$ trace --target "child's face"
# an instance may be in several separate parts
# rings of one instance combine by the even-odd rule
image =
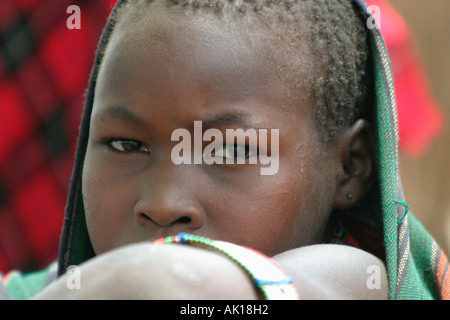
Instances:
[[[255,34],[252,39],[238,36],[251,26],[243,23],[227,26],[212,15],[202,19],[177,17],[157,6],[145,16],[146,22],[121,23],[109,46],[97,81],[90,135],[83,173],[83,195],[89,233],[94,249],[98,254],[122,245],[172,235],[182,231],[249,246],[272,256],[288,249],[321,241],[334,202],[336,166],[335,155],[319,142],[310,102],[293,99],[290,86],[283,81],[274,65],[269,63],[269,52]],[[193,121],[200,121],[222,131],[225,138],[225,129],[279,129],[279,171],[273,175],[260,175],[261,164],[187,164],[175,165],[171,159],[172,148],[180,142],[171,140],[172,132],[179,128],[189,129],[193,138]],[[325,150],[326,156],[319,156],[318,148]]]

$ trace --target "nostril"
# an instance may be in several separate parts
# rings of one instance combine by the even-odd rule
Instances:
[[[190,217],[184,216],[182,217],[178,219],[177,218],[177,222],[184,223],[190,223],[192,219]]]
[[[153,220],[150,216],[144,213],[142,213],[137,216],[137,220],[140,224],[145,225],[150,222],[153,222],[158,224],[161,226],[165,227],[170,225],[173,223],[177,223],[188,224],[192,222],[192,218],[188,216],[183,216],[173,221],[174,220],[169,221]]]
[[[138,219],[137,219],[141,224],[145,224],[147,222],[152,220],[149,216],[143,213],[142,213],[138,215]]]

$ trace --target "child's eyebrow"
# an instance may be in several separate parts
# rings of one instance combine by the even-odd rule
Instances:
[[[94,116],[93,121],[100,124],[107,120],[116,120],[130,124],[134,126],[149,127],[149,123],[144,119],[143,119],[124,106],[120,105],[116,105],[104,109]],[[202,121],[202,126],[204,130],[211,128],[221,128],[233,125],[239,125],[243,127],[250,127],[249,118],[251,117],[246,112],[238,111],[231,111],[208,119],[195,119]]]
[[[108,107],[96,115],[94,119],[95,121],[100,123],[104,121],[109,119],[113,119],[128,123],[132,125],[141,126],[148,126],[148,123],[137,115],[124,106],[118,105],[116,106]]]
[[[206,119],[202,121],[202,125],[203,129],[215,128],[226,127],[224,126],[234,125],[249,126],[248,119],[248,114],[238,111],[227,113],[210,119]]]

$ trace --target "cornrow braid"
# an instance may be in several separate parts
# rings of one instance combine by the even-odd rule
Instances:
[[[291,81],[293,87],[302,88],[301,95],[308,91],[315,107],[315,115],[317,127],[324,142],[333,142],[342,130],[360,117],[369,118],[372,89],[371,60],[367,32],[365,26],[350,0],[128,0],[117,13],[116,20],[119,24],[123,12],[127,12],[133,21],[142,14],[151,3],[161,1],[169,8],[183,9],[188,14],[203,14],[212,13],[238,21],[246,16],[251,16],[256,25],[264,28],[266,32],[276,43],[272,49],[275,57],[286,57],[276,62],[285,79]],[[304,56],[309,57],[306,64]]]

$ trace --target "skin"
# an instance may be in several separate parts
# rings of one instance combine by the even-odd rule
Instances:
[[[135,245],[180,232],[186,232],[251,247],[277,259],[293,275],[295,283],[308,298],[322,297],[339,292],[340,281],[328,281],[333,278],[352,279],[359,273],[361,280],[354,287],[364,287],[365,269],[334,260],[335,246],[314,246],[312,252],[301,248],[323,242],[331,210],[352,208],[370,189],[372,174],[368,124],[361,120],[343,132],[335,144],[326,146],[320,141],[313,117],[312,103],[306,98],[293,99],[289,94],[290,84],[285,82],[273,64],[267,63],[272,57],[264,39],[239,37],[251,25],[232,23],[226,25],[211,15],[200,19],[176,15],[156,2],[140,22],[121,22],[109,45],[97,80],[90,134],[83,172],[83,196],[89,234],[97,257],[85,267],[84,275],[91,279],[83,294],[87,297],[111,297],[110,282],[95,278],[96,270],[106,270],[104,280],[123,269],[125,261],[134,261],[125,267],[135,270],[136,278],[122,280],[139,288],[148,281],[146,294],[117,291],[114,297],[168,298],[160,292],[182,292],[183,284],[189,283],[187,292],[199,291],[197,298],[259,298],[250,281],[235,264],[213,252],[182,246],[171,246],[167,251],[150,244]],[[279,170],[274,176],[260,176],[260,164],[230,165],[175,165],[171,160],[171,150],[178,143],[170,140],[174,129],[185,128],[192,132],[195,119],[219,129],[279,129]],[[343,261],[357,261],[360,267],[373,263],[382,266],[382,262],[360,250],[349,248],[338,252]],[[315,282],[309,280],[307,268],[328,273],[330,263],[336,265],[336,273]],[[52,291],[43,294],[40,298],[71,295],[61,282]],[[192,271],[180,274],[171,272],[165,265],[173,265],[174,261]],[[217,284],[212,279],[217,278],[218,269],[229,275],[227,283]],[[203,284],[199,286],[186,280],[187,274],[198,274]],[[157,290],[154,285],[155,279],[166,279]],[[350,201],[345,195],[351,191],[354,196]]]

